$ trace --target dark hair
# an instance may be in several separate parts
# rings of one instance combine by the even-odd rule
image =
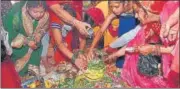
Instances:
[[[89,0],[91,1],[91,5],[95,6],[101,2],[102,1],[96,0]]]
[[[113,1],[113,0],[112,1],[108,1],[108,6],[110,6],[110,2],[111,3],[113,2],[122,3],[123,7],[126,8],[125,4],[129,3],[131,1],[125,0]],[[133,0],[132,2],[135,3],[133,2],[137,2],[137,0]]]
[[[115,2],[123,3],[127,0],[121,0],[117,1],[117,0],[116,1],[110,0],[109,2],[108,0],[108,5],[110,5],[110,3]]]
[[[92,16],[89,16],[86,12],[83,17],[83,21],[89,24],[93,27],[95,26],[95,22],[94,21],[91,17]]]
[[[139,7],[137,8],[142,8],[145,13],[148,14],[146,9],[144,8],[143,7],[140,3],[141,2],[139,2],[137,1],[133,3],[135,4]]]
[[[72,6],[68,4],[64,4],[63,7],[63,9],[67,11],[68,13],[74,17],[76,17],[77,16],[75,11],[72,7]]]
[[[3,41],[1,39],[1,61],[2,63],[5,59],[6,55],[6,48]]]
[[[41,6],[45,9],[47,9],[46,2],[44,1],[38,0],[36,1],[27,1],[26,7],[29,8],[35,8],[39,6]]]

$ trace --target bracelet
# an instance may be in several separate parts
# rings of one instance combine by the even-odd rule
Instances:
[[[158,55],[160,55],[160,46],[159,45],[155,45],[156,51],[155,49],[155,54]]]
[[[158,49],[157,52],[159,56],[160,54],[160,45],[157,45]]]
[[[154,50],[156,56],[157,55],[158,55],[157,49],[157,45],[155,45],[155,52]]]
[[[153,45],[153,48],[152,51],[153,49],[152,53],[156,55],[156,45]]]

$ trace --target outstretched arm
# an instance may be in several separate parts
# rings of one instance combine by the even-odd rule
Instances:
[[[126,47],[125,45],[124,47],[123,47],[116,52],[115,52],[108,56],[105,60],[105,62],[111,62],[116,60],[117,58],[122,56],[125,55]]]
[[[121,47],[125,45],[134,38],[141,28],[140,24],[139,26],[138,24],[135,28],[124,34],[120,37],[110,44],[111,49],[112,48],[116,48]]]
[[[101,28],[96,34],[91,45],[90,49],[96,48],[95,47],[100,39],[107,28],[111,22],[116,16],[115,14],[112,14],[108,16],[103,24]]]
[[[85,48],[86,44],[86,37],[81,35],[80,34],[79,39],[80,44],[79,49],[83,50]]]
[[[60,19],[67,23],[72,25],[76,27],[77,29],[82,35],[86,35],[87,36],[88,35],[88,31],[86,30],[86,26],[87,27],[91,28],[92,27],[88,24],[80,21],[71,16],[68,12],[64,10],[62,6],[59,4],[53,4],[55,5],[51,5],[50,8]]]
[[[67,47],[67,46],[64,42],[63,44],[62,36],[60,30],[56,28],[52,28],[53,36],[55,39],[54,39],[58,49],[59,50],[70,59],[72,58],[73,54]]]
[[[171,53],[173,49],[174,46],[166,47],[165,47],[161,45],[156,45],[146,44],[148,45],[139,46],[138,48],[138,52],[144,55],[146,55],[150,53],[154,53],[160,55],[160,54]]]

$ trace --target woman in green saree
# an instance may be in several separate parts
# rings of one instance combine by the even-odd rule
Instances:
[[[16,71],[18,71],[20,75],[20,76],[24,76],[28,71],[28,65],[31,64],[37,66],[39,66],[41,57],[42,48],[41,43],[41,39],[48,28],[49,16],[48,12],[46,12],[46,6],[44,2],[39,0],[37,1],[24,1],[14,4],[10,11],[2,18],[3,20],[4,29],[8,32],[9,36],[8,39],[13,49],[13,54],[12,52],[11,58],[15,63]]]

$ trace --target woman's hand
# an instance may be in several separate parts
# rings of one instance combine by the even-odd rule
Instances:
[[[86,59],[87,61],[93,59],[94,57],[94,53],[93,49],[88,49],[87,52]]]
[[[28,46],[34,50],[37,49],[37,46],[35,41],[29,41],[28,44]]]
[[[107,55],[107,59],[106,57],[104,61],[106,63],[111,63],[117,59],[118,57],[117,53],[114,53],[108,56]]]
[[[115,61],[117,58],[122,56],[125,55],[126,46],[123,47],[110,55],[106,58],[105,59],[104,61],[107,63],[109,63]]]
[[[40,33],[36,33],[34,36],[34,37],[36,40],[36,42],[40,42],[41,38],[42,35]]]
[[[160,37],[163,38],[167,37],[168,34],[170,29],[170,26],[165,23],[163,24],[162,24],[160,32]]]
[[[174,41],[178,38],[179,28],[179,24],[176,24],[176,25],[172,27],[169,31],[168,38],[168,40],[172,42],[173,41]]]
[[[176,39],[178,35],[179,28],[179,24],[174,25],[176,26],[171,27],[167,24],[163,24],[160,31],[160,37],[163,38],[168,38],[169,41],[173,41],[176,40]]]
[[[85,56],[81,54],[79,54],[75,61],[75,65],[80,69],[83,70],[87,68],[88,61],[87,61]]]
[[[153,45],[144,45],[142,46],[138,46],[137,48],[138,52],[144,55],[148,55],[150,53],[154,52],[155,48],[155,46]]]
[[[91,28],[90,24],[76,20],[74,21],[74,25],[77,29],[81,35],[88,36],[88,32],[87,28]]]
[[[179,31],[179,8],[177,8],[173,14],[169,17],[167,21],[163,24],[162,25],[160,32],[160,37],[163,38],[168,38],[169,41],[175,41],[177,37],[177,35]]]

